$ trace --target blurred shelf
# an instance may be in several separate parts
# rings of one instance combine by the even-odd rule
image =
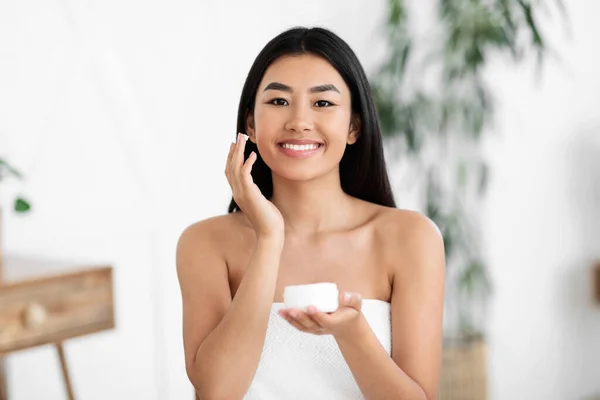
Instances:
[[[62,343],[69,339],[114,328],[114,299],[112,265],[96,265],[83,263],[8,255],[2,258],[0,253],[0,357],[13,352],[43,345],[53,344],[57,350],[69,399],[74,399],[65,355]],[[0,400],[7,400],[6,384],[0,367]]]

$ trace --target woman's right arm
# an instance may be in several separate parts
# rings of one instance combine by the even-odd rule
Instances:
[[[233,301],[231,297],[226,261],[211,228],[211,220],[193,225],[185,230],[179,239],[177,251],[177,269],[183,304],[183,335],[187,374],[201,400],[241,399],[248,390],[259,364],[275,290],[283,240],[277,236],[259,238]]]
[[[187,373],[201,400],[241,399],[249,388],[260,360],[275,291],[284,239],[284,220],[278,209],[264,197],[252,179],[251,169],[258,156],[253,152],[244,161],[244,151],[247,138],[238,133],[238,140],[230,146],[225,172],[236,202],[253,227],[257,238],[254,250],[233,300],[231,296],[225,253],[214,226],[214,219],[190,226],[180,237],[177,250],[177,267],[183,302],[183,331]]]

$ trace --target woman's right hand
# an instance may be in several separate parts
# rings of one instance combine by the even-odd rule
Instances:
[[[232,143],[229,151],[225,173],[231,188],[234,200],[239,207],[244,213],[253,226],[259,239],[263,237],[283,239],[284,229],[284,223],[283,218],[280,212],[272,202],[265,198],[259,188],[253,181],[251,174],[252,167],[258,156],[253,151],[244,163],[244,152],[247,139],[245,135],[238,133],[237,143]]]

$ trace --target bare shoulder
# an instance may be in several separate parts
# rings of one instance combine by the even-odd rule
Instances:
[[[246,217],[240,212],[226,214],[213,217],[193,223],[185,228],[178,239],[177,248],[177,259],[199,256],[205,249],[216,255],[225,257],[225,252],[232,240],[234,240],[245,233],[248,234],[252,232],[251,227]]]
[[[380,247],[379,249],[394,266],[395,272],[408,269],[413,270],[415,265],[440,265],[440,262],[429,263],[423,262],[425,258],[434,258],[439,260],[444,258],[444,241],[439,228],[429,217],[416,211],[383,207],[375,221],[375,235]]]
[[[441,240],[442,236],[439,228],[429,217],[419,212],[411,210],[383,207],[377,220],[377,230],[383,235],[391,239],[396,241],[400,239],[402,243],[415,244],[415,241],[431,241],[435,242]],[[401,243],[395,242],[396,247]]]

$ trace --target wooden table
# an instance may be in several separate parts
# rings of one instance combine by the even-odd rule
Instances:
[[[68,399],[73,400],[74,396],[63,346],[65,340],[114,328],[114,315],[112,267],[108,265],[90,265],[73,262],[40,259],[18,256],[2,256],[0,250],[0,400],[8,400],[7,386],[3,366],[2,357],[13,352],[43,345],[54,345],[57,351]]]

